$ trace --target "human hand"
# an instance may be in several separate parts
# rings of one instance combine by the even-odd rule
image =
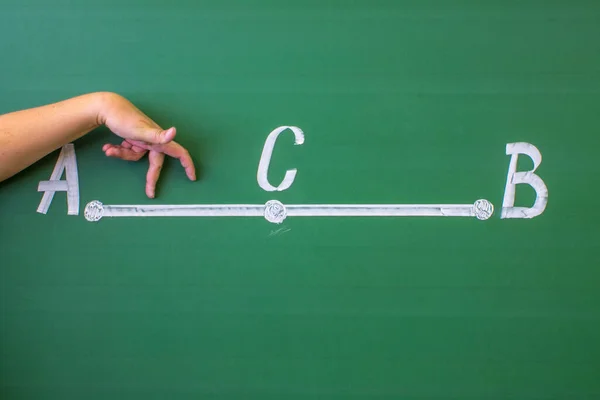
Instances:
[[[187,176],[191,181],[196,181],[196,173],[193,161],[188,151],[175,141],[176,131],[174,127],[164,130],[130,102],[121,96],[111,93],[106,93],[102,101],[103,105],[98,117],[98,123],[105,125],[114,133],[124,139],[120,145],[106,144],[102,148],[106,156],[131,161],[138,161],[147,153],[149,153],[149,167],[146,178],[146,195],[150,198],[155,198],[155,190],[166,155],[177,158],[185,170]]]

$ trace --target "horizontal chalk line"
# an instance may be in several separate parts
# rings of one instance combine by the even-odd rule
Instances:
[[[358,205],[337,204],[335,205],[287,205],[286,207],[288,216],[472,216],[473,205],[469,204],[463,205],[381,205],[356,204]]]
[[[85,218],[91,221],[96,221],[104,217],[264,217],[271,222],[280,223],[288,216],[301,217],[361,217],[380,216],[384,217],[419,216],[464,217],[476,217],[480,219],[487,219],[493,214],[493,205],[486,200],[479,200],[473,204],[325,204],[303,205],[299,204],[285,205],[273,199],[264,205],[246,204],[197,205],[104,205],[96,200],[86,205]]]
[[[264,205],[251,205],[233,204],[231,205],[163,205],[159,206],[153,205],[104,205],[104,217],[129,217],[133,216],[142,217],[196,217],[205,216],[209,217],[226,216],[263,216],[264,212]]]

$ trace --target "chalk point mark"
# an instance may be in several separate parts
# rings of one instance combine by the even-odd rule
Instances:
[[[487,200],[481,199],[475,202],[473,206],[473,212],[477,219],[482,220],[486,220],[490,218],[493,214],[494,210],[493,204]]]
[[[99,201],[94,200],[87,204],[84,211],[84,215],[86,219],[91,222],[97,222],[102,218],[104,213],[104,209],[103,204]]]
[[[266,220],[272,223],[279,224],[285,220],[287,216],[287,211],[284,205],[280,202],[276,200],[269,200],[265,205],[264,216]]]

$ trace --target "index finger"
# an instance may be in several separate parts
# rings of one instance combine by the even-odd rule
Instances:
[[[166,144],[151,144],[135,140],[128,140],[133,145],[144,149],[157,151],[178,159],[184,168],[189,179],[195,182],[196,178],[196,170],[192,159],[189,153],[186,149],[176,142],[172,141]]]
[[[176,142],[173,141],[168,144],[152,146],[153,150],[159,148],[163,153],[179,160],[182,166],[185,170],[187,176],[190,180],[195,181],[196,179],[196,170],[192,159],[188,151]]]

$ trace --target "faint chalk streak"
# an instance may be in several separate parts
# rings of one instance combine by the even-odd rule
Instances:
[[[269,237],[271,237],[281,235],[290,231],[292,230],[289,228],[281,228],[275,231],[271,231],[271,234],[270,232]]]

